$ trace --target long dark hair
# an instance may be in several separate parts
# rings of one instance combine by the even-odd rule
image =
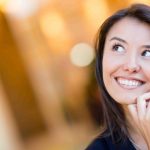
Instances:
[[[117,103],[109,94],[106,89],[103,80],[103,75],[102,70],[103,72],[102,62],[106,37],[109,31],[114,24],[120,20],[126,17],[136,18],[137,19],[150,25],[150,6],[143,4],[134,4],[129,7],[118,11],[111,16],[103,23],[98,32],[95,48],[96,50],[96,75],[97,81],[99,85],[101,94],[101,98],[100,100],[103,112],[102,119],[102,124],[104,128],[105,126],[105,131],[102,135],[108,136],[112,136],[113,141],[121,141],[125,139],[129,136],[128,130],[128,126],[124,111],[121,105],[122,104]]]

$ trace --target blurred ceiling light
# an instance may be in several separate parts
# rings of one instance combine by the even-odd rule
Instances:
[[[12,15],[14,15],[15,16],[23,19],[33,15],[37,10],[39,8],[39,4],[38,2],[40,1],[26,0],[10,0],[10,1],[6,7],[6,11]]]
[[[3,10],[5,6],[9,1],[10,0],[0,0],[0,10]]]
[[[50,11],[52,12],[48,12],[41,16],[40,21],[40,25],[43,32],[48,38],[53,37],[57,37],[58,39],[60,35],[63,34],[64,34],[65,26],[64,20],[63,19],[60,14],[61,13],[59,13],[55,11]]]
[[[83,8],[85,16],[85,17],[93,27],[97,29],[97,28],[100,24],[106,17],[108,14],[108,9],[106,1],[102,0],[104,1],[96,0],[84,0],[82,4],[83,4]]]
[[[95,56],[94,50],[89,44],[85,43],[79,43],[73,47],[70,54],[70,58],[72,63],[77,66],[83,67],[87,66],[94,60],[94,56]]]

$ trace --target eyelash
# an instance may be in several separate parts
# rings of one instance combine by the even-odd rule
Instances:
[[[114,51],[118,51],[117,50],[116,48],[120,47],[124,48],[121,44],[117,43],[115,43],[112,47],[113,52]]]
[[[148,52],[150,53],[150,50],[144,50],[141,55],[145,57],[148,57],[144,55],[147,51]],[[150,55],[148,56],[149,58],[150,56]]]

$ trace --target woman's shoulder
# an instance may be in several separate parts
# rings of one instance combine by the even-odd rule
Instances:
[[[108,143],[109,143],[108,139],[101,137],[97,137],[97,138],[93,140],[90,144],[85,150],[104,150],[108,149],[108,145],[109,147]]]
[[[85,150],[128,150],[126,149],[131,150],[135,150],[135,149],[132,144],[128,139],[123,142],[115,143],[113,142],[111,136],[106,136],[108,137],[99,137],[95,138]]]

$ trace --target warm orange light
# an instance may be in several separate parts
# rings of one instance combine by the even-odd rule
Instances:
[[[92,27],[97,28],[100,24],[106,17],[108,14],[108,9],[107,5],[105,1],[95,0],[84,0],[83,3],[83,8],[85,16],[89,23],[90,25],[91,23]]]
[[[5,6],[8,2],[9,1],[11,0],[0,0],[0,10],[4,10],[5,8]]]
[[[47,37],[58,37],[59,35],[64,33],[65,27],[64,21],[62,17],[58,12],[54,11],[50,12],[48,12],[43,15],[42,16],[40,19],[40,25],[43,32]]]
[[[71,43],[71,39],[69,30],[66,27],[66,21],[58,11],[54,10],[52,12],[52,10],[48,12],[46,12],[41,16],[39,21],[41,29],[41,30],[47,39],[49,45],[51,50],[52,51],[56,54],[61,53],[66,53],[67,50],[69,50],[69,47]]]
[[[130,0],[131,3],[139,3],[150,4],[150,1],[148,0]]]

